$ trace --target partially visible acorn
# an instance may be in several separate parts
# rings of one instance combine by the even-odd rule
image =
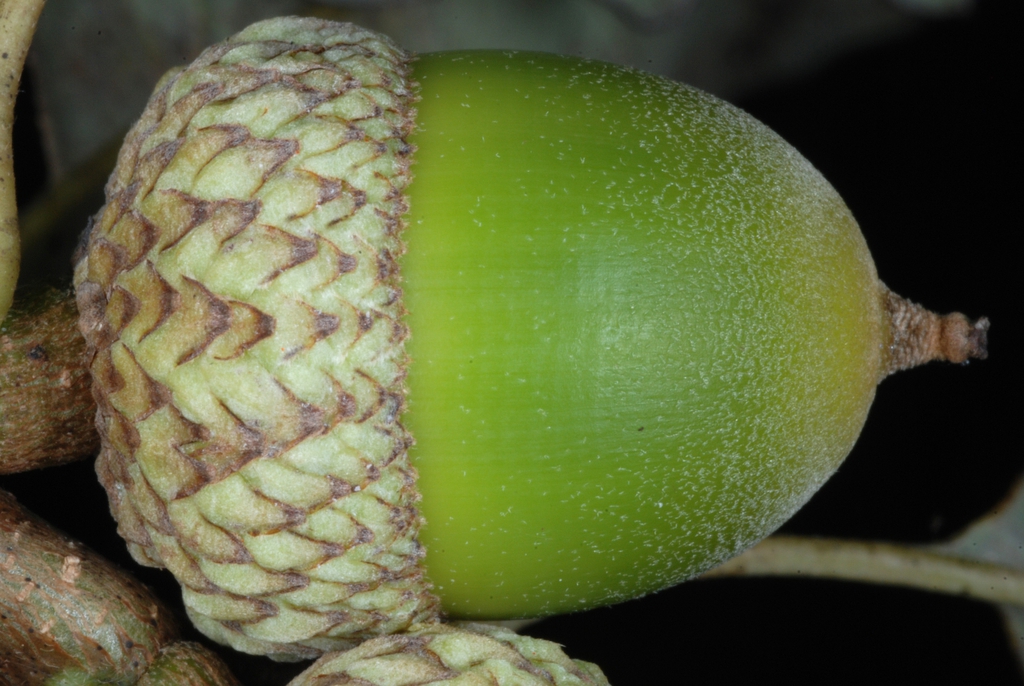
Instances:
[[[291,682],[288,686],[315,686],[319,684],[358,684],[362,686],[390,686],[394,684],[415,684],[419,686],[475,684],[501,686],[608,686],[608,681],[597,665],[568,658],[558,645],[551,642],[519,635],[507,629],[483,624],[432,624],[413,626],[404,634],[374,638],[349,651],[325,655]]]
[[[187,611],[202,632],[242,650],[296,660],[451,616],[478,618],[524,617],[585,608],[654,591],[698,574],[769,534],[810,497],[849,452],[884,375],[932,359],[983,357],[986,323],[933,315],[889,292],[880,282],[858,226],[837,194],[799,154],[747,114],[695,89],[614,65],[546,55],[471,52],[413,58],[385,38],[347,24],[285,17],[253,25],[162,81],[125,145],[75,273],[82,330],[89,344],[102,447],[98,468],[121,532],[138,562],[171,568],[182,584]]]
[[[216,654],[198,643],[179,641],[165,646],[136,684],[136,686],[241,686]]]

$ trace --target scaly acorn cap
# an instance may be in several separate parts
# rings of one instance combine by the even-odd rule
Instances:
[[[467,624],[435,624],[415,626],[405,634],[375,638],[345,653],[326,655],[293,680],[288,686],[311,686],[323,684],[350,684],[354,686],[426,686],[445,684],[464,686],[607,686],[609,682],[595,664],[568,658],[556,643],[519,635],[506,629],[489,625]]]
[[[423,574],[414,470],[406,457],[411,438],[398,420],[405,398],[404,312],[397,268],[410,161],[414,95],[407,78],[410,55],[382,36],[348,24],[301,18],[281,18],[258,23],[202,53],[190,67],[164,78],[126,140],[75,273],[81,330],[88,343],[102,449],[96,467],[122,534],[138,563],[169,568],[182,584],[186,610],[200,631],[239,650],[287,660],[309,658],[437,618],[440,606]]]

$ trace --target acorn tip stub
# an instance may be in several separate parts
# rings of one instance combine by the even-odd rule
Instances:
[[[986,359],[988,355],[988,331],[991,323],[986,316],[973,321],[959,312],[939,315],[894,293],[883,286],[883,303],[889,326],[887,358],[883,367],[883,378],[897,371],[918,366],[934,360],[963,364],[972,359]]]

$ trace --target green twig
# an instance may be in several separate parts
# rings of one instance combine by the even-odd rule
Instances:
[[[851,541],[835,539],[773,536],[739,556],[706,573],[702,578],[733,576],[793,576],[826,578],[901,586],[941,593],[963,596],[990,602],[1024,606],[1024,571],[996,564],[960,558],[928,548],[876,542]]]
[[[0,322],[4,319],[11,304],[18,275],[20,252],[13,160],[12,134],[14,119],[14,105],[26,56],[44,0],[0,0]]]

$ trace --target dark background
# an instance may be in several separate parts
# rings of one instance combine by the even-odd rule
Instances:
[[[835,477],[783,530],[788,533],[921,543],[946,539],[997,504],[1017,479],[1023,461],[1018,436],[1021,367],[1015,343],[1020,341],[1020,197],[1021,112],[1023,3],[1018,0],[981,1],[971,16],[925,22],[910,37],[846,55],[813,75],[738,102],[793,143],[832,181],[859,219],[883,280],[895,291],[939,311],[959,310],[992,318],[991,359],[963,367],[935,364],[884,381],[859,444]],[[544,621],[527,632],[562,643],[571,656],[600,663],[613,684],[735,684],[769,679],[790,684],[926,683],[931,684],[1024,684],[997,610],[976,601],[906,590],[818,580],[732,579],[695,582],[618,607]],[[79,464],[0,479],[24,504],[127,568],[137,569],[117,535],[90,463]],[[19,102],[16,161],[21,199],[32,199],[46,178],[28,97]],[[223,651],[244,684],[282,683],[297,669]],[[137,573],[167,599],[179,598],[176,583],[164,572],[141,570]]]

